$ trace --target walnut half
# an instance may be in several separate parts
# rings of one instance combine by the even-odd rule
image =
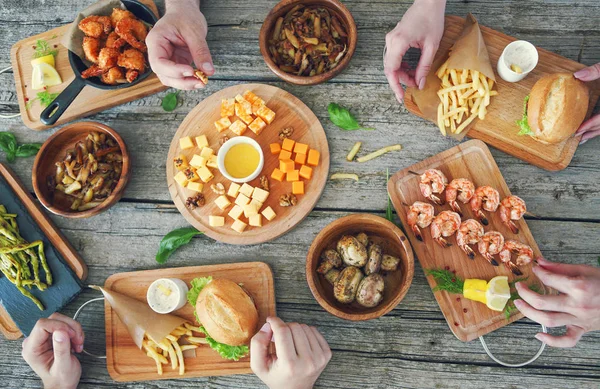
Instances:
[[[225,188],[223,184],[222,183],[218,183],[216,184],[212,184],[211,187],[210,187],[213,192],[218,195],[224,195],[225,193]]]
[[[290,193],[286,194],[284,194],[280,196],[279,203],[281,207],[295,206],[297,203],[297,198],[294,194]]]
[[[286,127],[279,132],[279,139],[282,140],[291,137],[294,131],[293,127]]]
[[[260,182],[260,188],[268,192],[269,190],[269,182],[267,176],[263,175],[259,178]]]
[[[205,205],[205,199],[203,194],[200,193],[196,195],[191,197],[188,197],[186,201],[186,207],[187,207],[192,210],[198,207]]]

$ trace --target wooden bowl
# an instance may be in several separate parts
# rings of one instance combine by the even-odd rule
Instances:
[[[116,131],[102,123],[90,122],[77,122],[64,127],[48,138],[39,151],[34,162],[32,174],[33,187],[36,195],[45,208],[54,214],[70,218],[87,218],[98,214],[107,209],[119,201],[129,180],[130,166],[130,158],[124,141]],[[101,204],[91,209],[83,211],[72,211],[67,204],[54,204],[53,197],[46,185],[47,177],[55,174],[55,163],[63,159],[68,149],[73,148],[77,142],[84,139],[91,131],[103,132],[112,137],[120,147],[123,160],[123,164],[121,176],[114,190]]]
[[[397,306],[404,297],[411,285],[414,273],[414,255],[408,239],[398,227],[384,218],[368,214],[354,214],[339,219],[329,224],[317,235],[308,252],[306,264],[306,275],[309,286],[313,295],[319,304],[328,312],[340,318],[355,321],[363,321],[377,318],[389,312]],[[366,308],[355,302],[348,304],[342,304],[333,297],[333,286],[320,274],[316,272],[322,252],[327,249],[334,248],[341,235],[355,235],[360,232],[365,232],[370,238],[382,245],[384,254],[394,255],[401,259],[399,269],[392,272],[382,272],[385,284],[383,301],[378,306],[371,308]]]
[[[262,25],[259,36],[259,44],[261,53],[268,67],[279,77],[287,82],[298,85],[315,85],[326,81],[336,76],[346,68],[350,61],[355,51],[357,40],[357,29],[354,19],[348,9],[339,0],[282,0],[270,11]],[[306,6],[315,5],[324,7],[336,15],[345,28],[348,35],[348,50],[345,56],[335,68],[322,74],[309,77],[307,76],[299,76],[282,71],[275,63],[271,57],[268,48],[268,42],[276,21],[278,17],[282,16],[299,3]]]

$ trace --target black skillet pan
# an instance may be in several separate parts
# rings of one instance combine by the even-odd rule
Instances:
[[[93,77],[85,79],[81,77],[81,73],[86,70],[89,66],[79,57],[69,50],[68,56],[71,66],[75,75],[75,79],[70,83],[50,105],[43,110],[40,116],[41,122],[46,125],[53,125],[66,110],[86,85],[101,89],[110,90],[126,88],[130,87],[144,80],[152,72],[149,67],[144,73],[140,74],[134,82],[115,85],[109,85],[102,83],[98,77]],[[134,0],[121,0],[125,7],[139,19],[153,26],[158,20],[156,16],[146,5]]]

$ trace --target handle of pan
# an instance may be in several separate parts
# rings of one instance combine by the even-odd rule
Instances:
[[[520,363],[514,364],[505,362],[495,357],[489,349],[485,341],[483,336],[480,336],[479,339],[484,349],[490,358],[502,366],[516,368],[525,366],[530,364],[537,360],[540,357],[544,350],[546,345],[547,344],[543,343],[538,351],[532,358],[527,361]],[[547,333],[547,327],[541,324],[543,333]]]
[[[78,77],[76,77],[60,94],[54,101],[43,110],[40,116],[41,122],[46,125],[54,125],[82,90],[86,84],[84,80]]]
[[[84,307],[85,307],[89,304],[94,303],[92,302],[104,301],[104,297],[98,297],[100,298],[95,298],[87,301],[78,308],[78,309],[73,317],[74,320],[78,320],[77,319]],[[85,350],[85,348],[81,351],[85,354],[92,357],[100,359],[106,359],[106,355],[99,355],[93,354]]]

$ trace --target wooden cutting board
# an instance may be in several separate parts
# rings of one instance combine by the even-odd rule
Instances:
[[[517,278],[503,265],[496,267],[490,265],[475,249],[477,256],[471,261],[458,246],[454,236],[448,239],[452,246],[444,249],[432,240],[430,228],[423,229],[423,243],[417,240],[407,223],[407,206],[417,201],[426,201],[419,189],[420,177],[408,172],[412,171],[420,173],[431,168],[440,169],[450,181],[455,178],[467,178],[477,186],[490,185],[499,191],[501,200],[511,194],[487,146],[480,140],[470,140],[398,172],[388,181],[388,190],[394,206],[423,269],[443,269],[447,267],[462,279],[473,278],[489,280],[496,276],[505,275],[509,277],[509,282]],[[450,328],[457,338],[463,341],[470,341],[524,317],[518,310],[507,321],[503,313],[490,310],[484,304],[466,299],[459,295],[438,291],[434,295]],[[531,246],[537,259],[541,254],[524,218],[517,222],[519,233],[515,235],[501,223],[498,213],[490,214],[486,212],[490,224],[484,227],[485,231],[497,231],[503,234],[506,239],[513,239]],[[533,263],[521,268],[524,275],[518,278],[528,277],[526,284],[536,283],[544,290],[543,286],[532,272]],[[469,206],[459,203],[464,215],[463,220],[474,217]],[[436,214],[443,210],[451,210],[446,203],[442,206],[435,205]],[[433,289],[437,284],[432,276],[427,276],[430,285]]]
[[[301,101],[290,93],[276,87],[262,84],[241,84],[224,89],[205,99],[189,113],[180,126],[174,137],[170,147],[166,163],[167,169],[167,181],[171,197],[181,213],[189,223],[213,239],[230,244],[246,245],[266,242],[284,234],[301,222],[311,211],[320,197],[327,181],[330,161],[328,143],[323,127],[312,111]],[[207,136],[210,146],[216,154],[220,146],[219,140],[225,135],[231,138],[237,135],[228,130],[218,134],[213,123],[220,118],[220,110],[221,100],[242,94],[249,89],[265,101],[267,106],[277,113],[274,121],[258,136],[248,129],[243,135],[254,139],[261,145],[265,159],[264,166],[261,174],[268,177],[270,185],[270,194],[263,207],[271,206],[277,216],[272,222],[263,219],[263,227],[249,227],[241,234],[231,229],[232,219],[226,215],[231,207],[222,212],[213,202],[218,197],[210,188],[211,184],[222,183],[228,190],[230,183],[216,168],[211,170],[216,177],[204,186],[205,205],[192,211],[185,206],[186,199],[195,193],[177,184],[173,178],[178,171],[174,166],[173,159],[180,154],[185,154],[190,161],[192,155],[200,151],[196,148],[181,151],[178,140],[186,136],[196,137],[203,134]],[[279,166],[278,156],[271,154],[269,144],[281,142],[278,136],[280,130],[292,126],[294,130],[291,139],[306,144],[320,152],[320,164],[314,168],[311,180],[303,180],[305,184],[305,195],[297,195],[298,201],[297,206],[283,207],[279,206],[279,199],[282,194],[291,193],[292,182],[278,182],[270,177],[274,168]],[[208,221],[209,214],[225,216],[226,221],[224,227],[210,227]],[[248,183],[253,186],[259,186],[259,178]]]
[[[107,367],[110,375],[114,380],[122,382],[226,375],[251,373],[249,356],[236,361],[226,360],[205,344],[196,349],[196,358],[185,358],[186,368],[185,376],[181,376],[169,366],[164,368],[162,377],[157,374],[155,362],[142,351],[137,348],[127,330],[109,304],[105,303],[105,310]],[[108,278],[104,287],[145,302],[147,289],[152,282],[159,278],[179,278],[189,284],[192,279],[199,277],[225,278],[242,284],[254,299],[259,315],[259,324],[257,330],[265,323],[267,317],[276,315],[273,275],[269,266],[261,262],[240,263],[151,270],[116,274]],[[187,304],[173,314],[187,319],[192,323],[196,323],[193,306]]]
[[[496,75],[498,95],[492,98],[485,120],[476,120],[468,132],[469,137],[482,140],[488,144],[518,158],[544,169],[553,171],[565,169],[569,164],[579,144],[580,137],[568,139],[558,144],[552,145],[545,145],[528,136],[518,136],[519,128],[515,123],[522,118],[524,99],[529,93],[535,82],[545,75],[560,72],[566,72],[573,73],[585,67],[584,65],[538,47],[539,62],[536,68],[523,80],[517,83],[510,83],[506,82]],[[498,60],[503,50],[508,44],[518,39],[481,25],[481,30],[487,47],[492,66],[495,72]],[[447,57],[449,50],[461,33],[465,19],[458,16],[446,16],[445,21],[445,31],[434,62]],[[590,87],[591,95],[587,117],[590,116],[599,98],[600,88],[598,82],[587,83]],[[412,89],[408,88],[404,101],[407,109],[414,114],[424,117],[412,99]]]
[[[79,255],[40,207],[13,172],[5,165],[0,162],[0,202],[8,206],[10,212],[14,212],[19,215],[17,220],[26,240],[25,228],[40,232],[50,242],[54,249],[80,280],[87,279],[87,266]],[[0,331],[5,338],[13,340],[22,337],[21,332],[4,307],[0,303]],[[45,247],[48,261],[55,277],[60,270],[57,262],[52,266],[51,261],[57,261],[51,247]],[[44,312],[32,310],[32,314],[40,315]],[[23,305],[24,310],[30,309],[30,305]],[[9,207],[8,201],[12,201],[15,206]],[[13,293],[19,293],[15,287]],[[32,309],[37,309],[33,304]],[[4,188],[5,182],[8,188]],[[4,277],[0,273],[0,278]],[[40,298],[44,301],[44,297]]]
[[[15,86],[22,120],[26,126],[33,130],[42,131],[107,109],[124,103],[150,95],[166,89],[154,73],[150,74],[145,80],[131,87],[114,90],[103,90],[87,85],[53,126],[45,126],[39,119],[40,115],[44,108],[36,100],[28,110],[26,99],[33,100],[38,92],[31,89],[32,61],[36,41],[40,39],[47,41],[50,47],[58,49],[58,54],[55,58],[56,69],[63,80],[62,84],[48,88],[50,93],[59,93],[64,89],[74,80],[75,76],[68,59],[68,50],[60,44],[62,37],[69,29],[69,25],[64,25],[34,36],[29,37],[19,41],[12,46],[10,55],[15,81]],[[152,0],[137,0],[149,7],[159,17],[157,6]]]

